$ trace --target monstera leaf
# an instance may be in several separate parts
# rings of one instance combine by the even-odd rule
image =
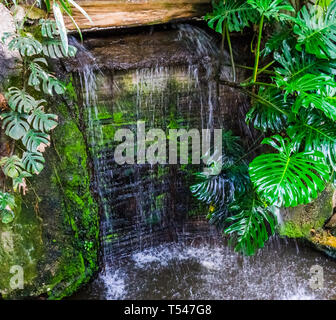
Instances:
[[[326,85],[322,90],[318,90],[317,93],[302,93],[297,99],[293,107],[293,112],[298,113],[301,106],[307,108],[311,107],[311,106],[316,108],[322,110],[327,117],[334,121],[336,120],[336,88]]]
[[[196,198],[208,204],[216,205],[216,207],[221,207],[233,201],[238,193],[245,193],[249,188],[250,184],[247,164],[241,159],[245,153],[244,148],[238,143],[239,137],[233,135],[231,131],[227,131],[223,133],[222,140],[222,156],[220,166],[219,175],[210,175],[205,172],[195,173],[198,179],[197,183],[189,188]],[[209,165],[212,165],[211,160]]]
[[[30,36],[25,36],[25,37],[18,35],[14,35],[14,37],[10,40],[8,44],[8,48],[11,50],[18,50],[22,56],[31,56],[36,55],[42,52],[42,47],[41,43],[32,37]]]
[[[245,192],[249,186],[249,180],[247,172],[247,165],[235,165],[233,166],[223,167],[222,172],[218,176],[203,175],[200,172],[198,175],[201,181],[198,183],[190,187],[191,191],[197,199],[208,204],[222,206],[226,205],[234,200],[236,195],[239,193]]]
[[[267,19],[274,18],[277,20],[287,20],[292,19],[292,17],[284,13],[282,13],[283,10],[290,11],[294,11],[294,9],[287,1],[283,0],[247,0],[247,2],[250,6],[258,11],[260,15],[265,16]]]
[[[297,49],[302,51],[304,47],[307,52],[313,54],[319,58],[324,59],[336,59],[336,1],[334,0],[329,5],[326,13],[321,12],[318,6],[313,5],[308,10],[306,6],[302,8],[295,21],[296,23],[293,29],[295,34],[298,35],[297,44]]]
[[[35,130],[44,132],[48,132],[56,127],[57,125],[58,116],[53,114],[46,114],[44,111],[42,106],[40,107],[35,109],[28,118],[28,122]]]
[[[14,196],[8,193],[6,193],[0,192],[0,220],[5,224],[12,222],[15,216],[13,210],[16,206]]]
[[[53,20],[45,19],[41,19],[39,22],[41,26],[41,33],[43,37],[48,38],[54,38],[54,36],[59,36],[59,31],[57,27],[56,22]]]
[[[42,63],[44,66],[48,66],[48,64],[45,58],[35,58],[34,60],[30,62],[29,66],[30,74],[28,81],[28,85],[33,86],[39,86],[42,80],[43,81],[47,81],[48,77],[48,74],[41,66]]]
[[[19,89],[15,87],[10,87],[6,96],[8,100],[8,103],[12,110],[21,113],[25,112],[26,113],[30,113],[33,109],[37,108],[40,103],[45,102],[45,100],[36,100],[25,91]]]
[[[63,94],[65,91],[65,85],[56,78],[50,74],[45,71],[41,66],[41,64],[48,66],[47,61],[43,58],[36,58],[30,63],[29,68],[31,72],[28,80],[28,84],[35,87],[35,89],[39,91],[39,87],[42,82],[42,87],[45,94],[53,95],[53,90],[58,94]]]
[[[305,51],[299,52],[291,47],[290,46],[287,41],[282,41],[278,49],[274,54],[274,58],[280,65],[280,67],[275,68],[276,74],[275,80],[279,87],[284,83],[290,82],[298,78],[307,73],[315,73],[320,74],[319,66],[320,62],[315,57],[311,55],[306,53]]]
[[[13,209],[16,206],[14,196],[8,193],[0,192],[0,210],[4,210],[7,206]]]
[[[277,135],[263,140],[263,144],[268,144],[274,147],[279,153],[273,153],[263,154],[255,158],[250,164],[249,172],[252,183],[254,184],[258,193],[267,203],[280,206],[291,207],[301,204],[307,204],[313,199],[317,197],[318,193],[325,188],[325,182],[329,180],[329,168],[324,161],[324,156],[321,152],[317,150],[298,152],[297,144],[292,143]]]
[[[15,156],[8,157],[4,157],[0,159],[0,167],[2,167],[2,169],[5,175],[11,178],[15,178],[19,176],[22,171],[23,171],[24,167],[19,157],[14,155]]]
[[[209,27],[220,33],[223,33],[223,27],[225,24],[230,32],[235,31],[240,31],[249,25],[250,22],[256,22],[258,16],[253,8],[246,3],[246,1],[240,0],[234,0],[232,1],[221,1],[213,2],[213,12],[208,14],[204,17],[208,22]]]
[[[26,114],[20,113],[14,111],[10,111],[12,112],[5,113],[1,115],[3,121],[2,128],[6,130],[5,131],[6,135],[7,135],[15,140],[18,140],[22,138],[27,132],[30,128],[29,123],[28,125],[27,120],[28,116]]]
[[[272,207],[265,207],[265,204],[262,202],[255,196],[250,196],[240,199],[231,205],[229,209],[232,215],[232,216],[226,219],[225,224],[228,225],[224,230],[224,234],[229,235],[234,237],[236,241],[235,251],[241,251],[247,255],[253,255],[258,248],[262,248],[269,237],[268,228],[273,236],[274,230],[277,223]]]
[[[24,194],[25,194],[27,190],[26,183],[25,179],[32,176],[31,174],[25,171],[22,171],[18,177],[14,178],[13,179],[13,189],[15,192],[19,191],[19,193],[22,189],[23,193]]]
[[[321,114],[308,111],[300,114],[300,120],[295,122],[287,128],[287,132],[292,141],[298,144],[298,147],[303,147],[304,151],[311,151],[316,150],[321,152],[326,158],[328,163],[335,172],[336,170],[336,130],[335,123],[326,118]]]
[[[252,107],[246,115],[246,119],[247,123],[252,122],[254,127],[264,132],[270,131],[277,132],[282,131],[287,125],[287,115],[280,111],[290,112],[290,100],[288,99],[284,102],[284,95],[279,89],[275,88],[269,88],[261,87],[258,95],[263,99],[256,99],[253,104]],[[277,106],[277,109],[270,106],[270,105]],[[266,100],[269,103],[265,103]]]
[[[55,59],[67,57],[73,57],[76,55],[77,51],[76,47],[75,47],[71,45],[68,46],[68,52],[65,51],[60,40],[56,39],[45,39],[43,42],[43,54],[51,58]]]
[[[22,139],[23,144],[24,144],[28,151],[35,152],[40,151],[42,153],[45,147],[50,145],[49,141],[50,137],[48,134],[38,131],[31,129],[27,132],[27,133]]]
[[[291,81],[286,81],[285,77],[281,83],[278,79],[277,84],[286,91],[285,97],[289,94],[298,93],[309,93],[319,90],[324,91],[327,86],[335,87],[336,83],[331,77],[323,75],[319,75],[307,73],[302,76],[294,79]]]
[[[59,95],[64,93],[66,89],[66,86],[60,81],[55,77],[51,75],[49,75],[47,80],[43,82],[43,90],[46,94],[53,95],[54,90],[56,94],[60,94]]]
[[[281,46],[284,41],[291,43],[295,41],[291,28],[287,27],[289,28],[284,27],[284,28],[277,32],[276,32],[270,36],[265,44],[265,48],[262,51],[262,55],[265,56],[269,55],[270,53],[278,50]]]
[[[45,160],[41,152],[24,152],[22,160],[22,162],[26,170],[34,174],[38,174],[43,170],[44,166]]]

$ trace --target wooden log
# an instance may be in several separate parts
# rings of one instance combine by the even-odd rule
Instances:
[[[93,21],[93,26],[75,7],[73,10],[73,17],[82,30],[89,30],[111,28],[130,27],[135,26],[157,24],[164,23],[192,18],[201,17],[211,9],[211,0],[122,0],[78,0],[77,2],[89,15]],[[67,28],[74,31],[75,27],[68,17],[66,21]]]

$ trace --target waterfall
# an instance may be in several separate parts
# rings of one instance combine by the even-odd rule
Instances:
[[[231,126],[235,118],[240,118],[242,111],[238,108],[232,112],[232,101],[239,102],[244,101],[234,90],[226,91],[216,83],[215,76],[219,68],[217,60],[219,52],[215,39],[201,28],[185,24],[180,24],[168,34],[164,44],[168,48],[175,46],[177,52],[176,59],[168,62],[162,58],[164,47],[160,52],[155,45],[149,46],[156,38],[159,46],[165,34],[164,30],[155,34],[145,35],[143,40],[148,44],[146,54],[139,51],[138,55],[129,51],[131,63],[127,63],[116,47],[112,48],[115,56],[90,42],[91,48],[89,52],[82,45],[71,40],[78,49],[78,63],[73,69],[79,80],[83,98],[90,152],[94,167],[94,185],[100,200],[101,213],[101,224],[102,270],[95,286],[106,288],[105,297],[113,299],[124,298],[128,281],[122,264],[133,256],[140,260],[141,252],[175,241],[195,244],[210,241],[218,236],[215,230],[203,219],[206,209],[191,196],[189,189],[193,172],[201,170],[200,166],[183,165],[117,164],[114,159],[114,150],[117,145],[113,138],[116,131],[120,128],[126,128],[136,132],[137,121],[145,121],[147,129],[160,128],[167,133],[169,128],[200,129],[226,128],[240,130]],[[120,52],[127,52],[128,39],[126,35],[122,41],[111,41],[120,45]],[[221,77],[231,79],[231,68],[224,66],[221,70]],[[227,52],[224,57],[229,61]],[[188,217],[194,215],[194,220]]]

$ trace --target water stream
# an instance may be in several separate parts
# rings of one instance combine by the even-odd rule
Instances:
[[[299,247],[293,242],[287,243],[283,240],[275,239],[254,257],[243,257],[233,251],[231,247],[224,244],[215,246],[207,244],[197,245],[178,243],[169,243],[135,252],[104,273],[90,286],[85,289],[85,294],[77,296],[92,299],[221,299],[229,300],[242,299],[289,300],[336,299],[336,281],[335,262],[308,248]],[[310,287],[311,274],[309,269],[316,265],[323,266],[324,276],[324,285],[322,289],[315,290]]]
[[[334,269],[334,262],[305,247],[299,249],[297,244],[276,238],[254,257],[243,257],[232,250],[218,235],[217,231],[208,225],[204,218],[207,209],[192,198],[188,188],[192,182],[194,172],[201,168],[196,165],[172,165],[128,164],[120,166],[114,160],[113,151],[117,145],[112,138],[118,128],[127,128],[136,131],[137,121],[145,121],[147,128],[162,128],[165,132],[169,128],[223,128],[232,130],[243,138],[243,143],[250,144],[254,138],[254,131],[243,122],[248,105],[245,97],[235,90],[216,85],[214,74],[218,67],[216,58],[219,52],[215,39],[200,27],[182,24],[166,30],[151,30],[138,35],[112,35],[97,39],[90,39],[84,44],[87,49],[77,43],[80,57],[77,66],[68,67],[79,80],[79,87],[83,94],[83,106],[86,111],[86,123],[95,174],[92,182],[99,198],[101,210],[101,271],[97,278],[74,297],[94,299],[293,299],[336,298],[336,275]],[[324,267],[324,289],[316,290],[310,289],[310,267],[317,264]],[[231,67],[222,67],[222,78],[231,79]],[[243,53],[237,59],[245,59]]]

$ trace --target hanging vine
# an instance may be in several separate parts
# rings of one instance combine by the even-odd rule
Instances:
[[[2,128],[7,136],[13,141],[13,147],[8,155],[0,158],[0,165],[6,180],[11,179],[11,186],[4,182],[3,189],[0,193],[0,220],[4,223],[9,223],[14,219],[15,199],[14,192],[20,192],[25,194],[27,190],[27,179],[40,173],[45,165],[45,149],[50,146],[50,134],[57,125],[58,121],[58,115],[47,112],[48,107],[47,98],[56,95],[63,95],[66,90],[66,85],[55,76],[49,69],[49,63],[54,59],[69,57],[74,57],[76,53],[76,48],[68,43],[67,31],[64,23],[63,14],[69,15],[74,23],[78,27],[72,17],[71,5],[75,7],[91,21],[85,11],[71,0],[53,1],[52,8],[55,19],[40,19],[38,27],[38,31],[33,34],[29,32],[29,28],[25,28],[24,23],[26,16],[21,24],[17,24],[17,29],[15,33],[5,33],[1,41],[10,50],[19,52],[22,62],[21,73],[22,79],[19,87],[10,87],[2,98],[2,105],[5,105],[0,114]],[[51,4],[49,0],[45,0],[47,13],[51,12]],[[16,1],[6,1],[6,6],[19,5]],[[41,95],[47,99],[40,99]]]

